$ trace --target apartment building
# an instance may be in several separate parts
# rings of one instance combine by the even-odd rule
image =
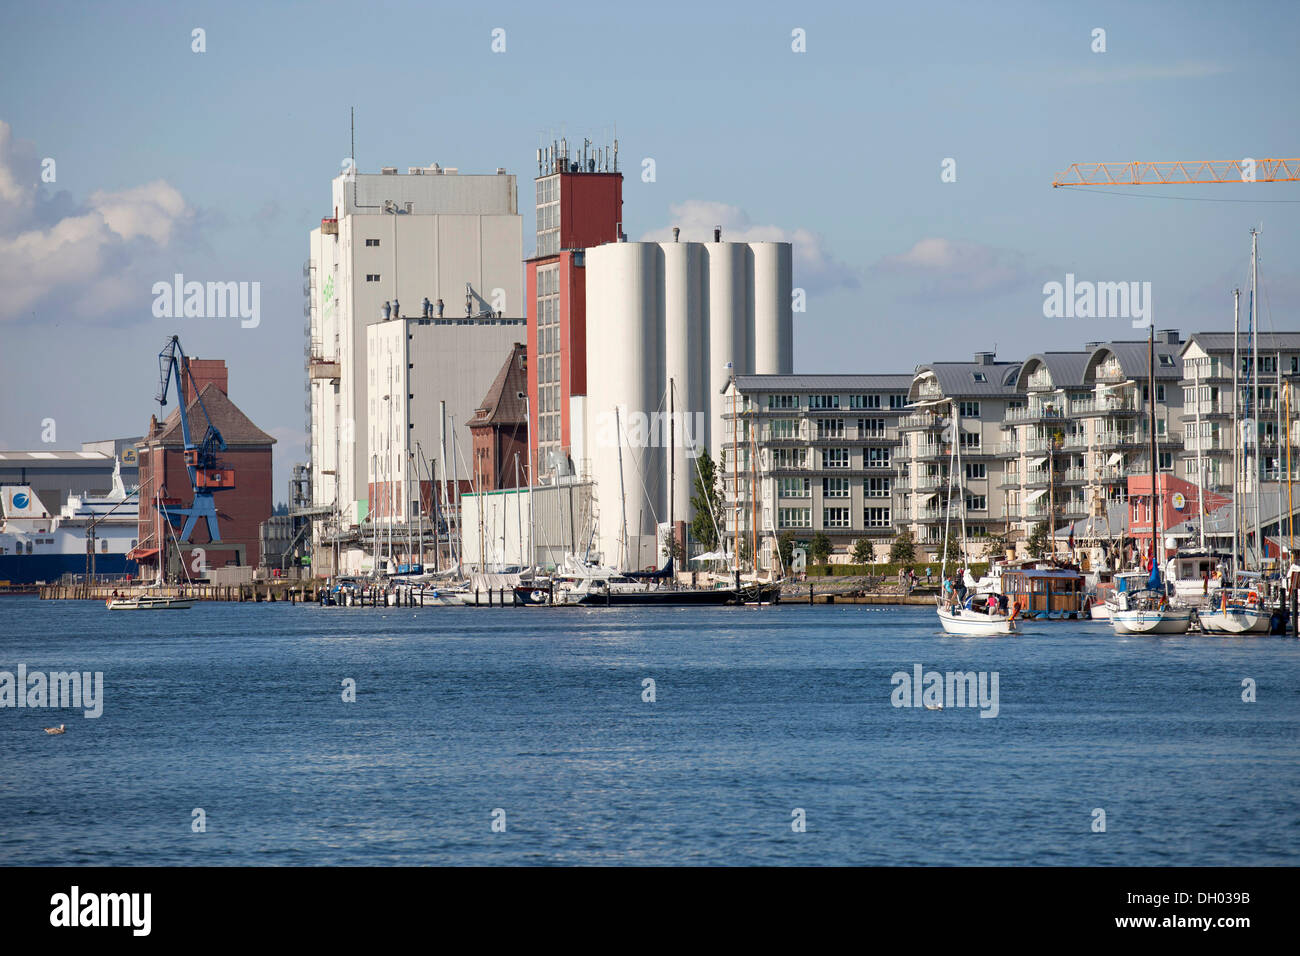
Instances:
[[[1146,340],[1091,343],[1082,351],[1041,353],[1025,360],[1017,384],[1024,403],[1007,411],[1004,425],[1009,439],[1004,482],[1005,507],[1013,537],[1023,540],[1055,508],[1055,526],[1067,535],[1069,526],[1089,518],[1088,528],[1097,533],[1120,532],[1120,513],[1107,506],[1125,499],[1128,477],[1150,475],[1148,344]],[[1171,474],[1181,447],[1180,337],[1176,331],[1161,331],[1154,340],[1156,429],[1159,470]]]
[[[1234,434],[1245,444],[1251,430],[1232,424],[1256,419],[1263,467],[1261,476],[1254,475],[1255,468],[1243,468],[1242,492],[1251,493],[1260,477],[1265,482],[1286,478],[1287,443],[1278,439],[1287,429],[1279,423],[1285,408],[1285,391],[1300,375],[1300,332],[1260,333],[1255,342],[1244,333],[1236,346],[1231,332],[1204,332],[1191,335],[1180,351],[1182,374],[1180,384],[1183,395],[1180,422],[1186,437],[1179,469],[1182,478],[1216,492],[1232,491]],[[1293,434],[1290,452],[1293,477],[1300,472],[1300,449]],[[1236,357],[1237,403],[1233,403],[1234,353]],[[1294,419],[1297,397],[1294,391],[1289,400]]]
[[[1024,407],[1025,398],[1017,388],[1022,362],[998,362],[993,352],[979,352],[971,362],[941,362],[918,366],[908,390],[909,413],[900,418],[899,428],[902,439],[897,526],[911,530],[920,560],[940,560],[948,501],[951,494],[955,522],[964,506],[968,540],[972,543],[1007,530],[1008,523],[1002,490],[1008,458],[1003,427],[1008,409]],[[951,471],[955,460],[953,442],[955,436],[960,445],[962,472],[950,487]],[[977,547],[971,552],[974,557],[983,552]]]
[[[739,545],[741,555],[749,554],[757,537],[760,568],[772,567],[777,536],[789,532],[804,546],[820,531],[832,541],[832,562],[850,562],[857,540],[866,539],[873,547],[874,561],[886,561],[890,545],[898,532],[900,419],[906,412],[911,374],[881,374],[877,375],[739,375],[726,391],[723,418],[723,481],[726,518],[722,532],[728,550]]]

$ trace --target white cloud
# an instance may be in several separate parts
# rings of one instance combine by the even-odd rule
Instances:
[[[854,270],[834,259],[821,236],[809,230],[800,228],[790,230],[779,226],[754,224],[744,210],[726,203],[700,200],[689,200],[669,207],[672,221],[669,226],[647,232],[641,237],[643,241],[671,241],[673,225],[681,229],[681,241],[712,241],[714,226],[721,226],[723,240],[739,242],[780,241],[792,243],[794,285],[812,292],[826,291],[838,287],[856,288],[860,281]]]
[[[29,147],[15,143],[9,125],[0,120],[0,287],[6,291],[0,299],[0,321],[11,320],[52,309],[83,319],[101,318],[136,301],[149,302],[148,290],[160,269],[147,263],[171,243],[178,231],[194,216],[177,189],[161,180],[115,192],[95,191],[81,208],[49,219],[50,203],[43,203],[38,184],[40,167]]]
[[[905,253],[883,257],[871,270],[878,275],[892,275],[913,281],[916,293],[932,297],[993,296],[1008,290],[1028,279],[1023,254],[976,243],[937,237],[920,239]]]

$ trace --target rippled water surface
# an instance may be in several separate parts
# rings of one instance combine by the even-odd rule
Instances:
[[[180,612],[109,613],[100,604],[0,598],[0,671],[103,671],[103,715],[87,720],[76,710],[0,709],[0,861],[11,864],[682,864],[1300,864],[1300,642],[1283,638],[1116,637],[1102,624],[1030,624],[1021,638],[965,639],[942,635],[931,609],[791,606],[756,609],[335,609],[282,605],[201,604]],[[894,707],[891,674],[924,670],[998,672],[998,716],[982,719],[979,707]],[[1257,703],[1241,701],[1246,677],[1257,683]],[[1096,808],[1106,811],[1106,833],[1091,832]],[[341,700],[345,679],[356,681],[356,703]],[[207,832],[192,832],[194,809],[204,811]],[[792,830],[795,808],[805,811],[806,833]],[[654,679],[655,701],[643,701],[645,678]],[[496,810],[504,811],[505,832],[492,832]],[[68,732],[48,737],[41,729],[61,722]]]

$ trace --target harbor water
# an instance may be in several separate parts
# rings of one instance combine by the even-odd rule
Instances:
[[[102,715],[87,719],[81,709],[0,706],[0,857],[6,864],[416,864],[869,864],[1294,865],[1300,862],[1300,642],[1287,638],[1117,637],[1102,623],[1029,623],[1016,638],[956,638],[942,634],[932,608],[859,606],[671,609],[369,608],[201,603],[186,611],[119,614],[96,602],[0,600],[0,672],[102,672]],[[894,675],[915,673],[978,672],[992,700],[906,706]]]

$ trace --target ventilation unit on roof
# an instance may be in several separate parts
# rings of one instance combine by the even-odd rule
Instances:
[[[381,175],[397,175],[397,167],[381,167]]]

